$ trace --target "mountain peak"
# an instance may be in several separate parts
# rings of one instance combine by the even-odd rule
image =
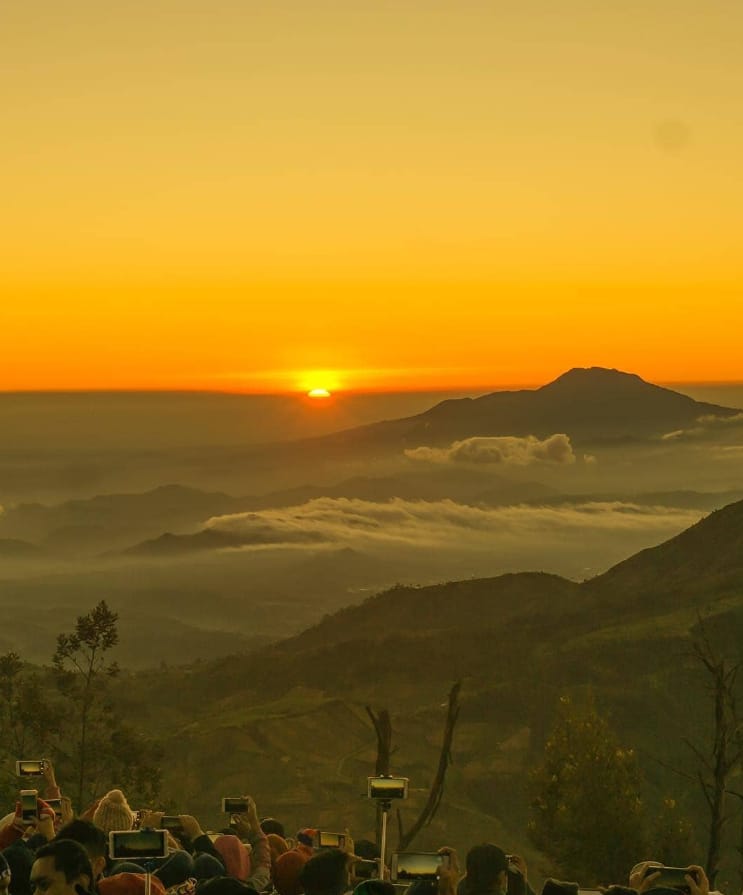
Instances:
[[[629,373],[612,368],[594,366],[589,368],[578,367],[572,368],[555,379],[540,389],[552,389],[563,386],[578,387],[594,387],[604,389],[617,386],[632,387],[643,386],[649,388],[657,388],[643,379],[637,374]]]

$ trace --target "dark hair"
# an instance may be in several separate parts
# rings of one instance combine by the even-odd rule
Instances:
[[[55,840],[71,840],[80,844],[91,858],[106,857],[108,850],[108,840],[105,832],[91,821],[82,819],[74,819],[61,828],[55,836]]]
[[[406,895],[437,895],[438,889],[438,881],[435,879],[417,879],[419,880],[414,880],[408,889]]]
[[[356,886],[354,890],[354,895],[396,895],[396,890],[393,884],[385,880],[377,879],[364,880],[364,881]]]
[[[263,832],[267,835],[271,833],[277,834],[283,838],[286,838],[284,825],[277,820],[271,817],[267,817],[262,820],[261,821],[260,825]]]
[[[495,844],[484,843],[472,847],[467,854],[466,858],[467,890],[471,892],[485,891],[493,887],[502,872],[507,871],[508,861],[505,852]]]
[[[299,875],[299,881],[302,885],[307,895],[341,895],[346,890],[348,882],[348,873],[347,854],[339,849],[328,849],[318,853],[304,864]]]
[[[94,876],[90,860],[87,853],[81,844],[71,839],[55,839],[35,851],[35,860],[53,857],[55,869],[63,873],[67,883],[84,874],[88,876],[92,885]]]
[[[354,847],[354,854],[361,858],[368,860],[377,860],[380,856],[379,849],[375,843],[368,839],[355,840]]]
[[[22,840],[18,840],[5,849],[2,854],[6,861],[11,873],[11,877],[9,889],[11,895],[31,895],[30,874],[33,862],[33,854]]]
[[[239,880],[229,876],[219,876],[202,880],[198,882],[196,890],[197,895],[259,895],[253,885]]]

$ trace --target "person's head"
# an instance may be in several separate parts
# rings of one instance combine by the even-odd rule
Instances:
[[[303,828],[297,832],[296,837],[297,844],[312,848],[313,848],[318,831],[314,828]]]
[[[251,873],[251,860],[246,846],[234,835],[219,835],[214,842],[214,847],[220,856],[228,875],[242,881],[246,881]]]
[[[0,895],[9,895],[10,884],[11,880],[11,871],[7,861],[4,856],[0,852]]]
[[[121,790],[116,789],[107,793],[100,801],[93,815],[93,822],[107,834],[112,831],[124,831],[133,829],[135,818],[134,813],[129,806],[125,796]]]
[[[222,876],[208,879],[199,882],[196,891],[196,895],[258,895],[255,888],[247,882],[241,881],[229,876]]]
[[[578,883],[558,880],[552,878],[548,878],[544,882],[541,895],[578,895],[579,889]]]
[[[121,872],[101,879],[98,885],[99,895],[145,895],[147,888],[145,875],[139,872]],[[157,876],[153,874],[149,878],[150,895],[165,895],[165,886]]]
[[[386,880],[374,879],[365,880],[357,885],[353,891],[353,895],[396,895],[396,891],[394,885]]]
[[[3,855],[10,870],[10,876],[9,891],[10,895],[32,895],[29,878],[34,855],[25,845],[16,843],[3,851]]]
[[[341,895],[347,890],[349,883],[348,859],[347,854],[339,849],[328,849],[319,852],[304,865],[299,876],[299,880],[303,887],[305,895]]]
[[[379,848],[372,840],[366,839],[360,839],[355,841],[354,846],[354,854],[363,859],[368,860],[377,860],[380,856]]]
[[[92,822],[84,819],[74,819],[59,830],[55,838],[59,840],[64,839],[72,840],[83,846],[90,860],[94,875],[94,881],[98,880],[104,871],[107,865],[108,842],[106,834]]]
[[[303,845],[298,845],[297,847],[290,849],[276,857],[272,866],[272,877],[274,885],[279,895],[302,895],[303,889],[299,877],[304,864],[314,855],[312,849]]]
[[[91,888],[94,878],[90,860],[83,846],[73,840],[63,839],[55,839],[38,849],[31,870],[30,879],[32,891],[42,895],[79,895],[78,886],[87,891]]]
[[[466,857],[466,867],[467,889],[469,893],[482,892],[497,892],[506,893],[508,888],[508,860],[504,851],[496,845],[488,843],[483,843],[470,849]]]
[[[283,824],[271,817],[268,817],[261,820],[260,825],[262,830],[266,835],[275,834],[279,836],[284,840],[286,835]]]
[[[276,862],[280,856],[286,853],[290,849],[284,838],[274,833],[269,833],[266,836],[270,851],[271,863],[271,873],[273,879]]]

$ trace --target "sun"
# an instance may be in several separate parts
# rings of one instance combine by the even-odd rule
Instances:
[[[338,371],[334,370],[316,368],[303,371],[297,375],[297,386],[307,397],[321,401],[326,401],[342,388],[342,381]]]

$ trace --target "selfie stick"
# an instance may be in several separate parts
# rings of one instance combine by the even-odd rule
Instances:
[[[384,873],[386,861],[386,851],[387,825],[388,813],[391,808],[391,801],[387,799],[379,800],[379,805],[382,812],[381,835],[380,841],[379,876],[379,880],[384,880]]]

